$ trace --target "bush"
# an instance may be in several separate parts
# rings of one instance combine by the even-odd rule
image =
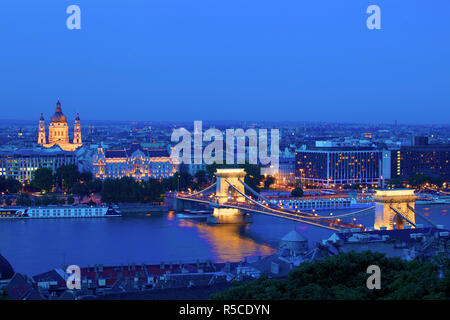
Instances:
[[[303,197],[304,193],[302,188],[298,187],[294,189],[293,189],[291,193],[291,196],[296,197]]]
[[[387,258],[381,253],[367,251],[360,253],[354,252],[344,253],[311,262],[305,262],[291,272],[285,280],[271,280],[264,277],[252,281],[236,283],[233,287],[225,291],[213,294],[211,299],[270,299],[325,300],[337,300],[341,299],[366,300],[386,299],[395,300],[450,299],[450,264],[448,256],[440,256],[429,262],[420,262],[416,260],[404,261],[399,258]],[[369,290],[365,284],[369,276],[366,272],[369,265],[378,265],[381,270],[381,290]]]

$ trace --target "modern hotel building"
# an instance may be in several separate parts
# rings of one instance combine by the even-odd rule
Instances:
[[[296,152],[296,176],[303,184],[310,185],[331,187],[338,185],[351,185],[358,184],[372,186],[382,184],[382,179],[390,179],[390,152],[373,148],[351,147],[314,147],[306,150],[300,150]],[[388,166],[383,164],[383,158],[386,158]]]
[[[34,171],[41,167],[45,167],[51,169],[54,173],[57,168],[64,165],[76,164],[76,158],[74,152],[63,151],[58,146],[47,149],[27,149],[11,151],[0,151],[0,177],[13,178],[23,183],[32,180]]]

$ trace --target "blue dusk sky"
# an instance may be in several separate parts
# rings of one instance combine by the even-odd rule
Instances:
[[[345,0],[129,0],[125,1],[105,0],[3,0],[0,7],[0,119],[38,120],[41,112],[49,120],[59,97],[70,122],[78,110],[82,120],[276,120],[354,122],[448,124],[450,115],[450,0],[373,0],[369,1]],[[69,30],[66,26],[66,8],[73,4],[81,7],[81,30]],[[370,30],[366,27],[367,7],[373,3],[381,8],[381,30]]]

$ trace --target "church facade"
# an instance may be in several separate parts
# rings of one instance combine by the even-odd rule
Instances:
[[[51,119],[48,129],[48,139],[47,139],[45,122],[42,112],[39,123],[38,140],[38,144],[46,148],[52,147],[56,145],[60,147],[63,151],[73,151],[82,146],[81,129],[81,125],[79,116],[78,112],[74,124],[74,131],[73,140],[74,141],[70,142],[69,137],[69,129],[66,116],[63,114],[60,101],[58,99],[55,112]]]
[[[173,176],[177,169],[177,165],[173,163],[167,150],[161,149],[150,149],[144,148],[138,143],[133,143],[130,147],[118,150],[106,150],[102,148],[98,148],[97,153],[93,158],[93,175],[97,178],[101,179],[110,178],[121,178],[127,176],[132,177],[137,180],[147,180],[151,178],[156,179],[164,179]]]

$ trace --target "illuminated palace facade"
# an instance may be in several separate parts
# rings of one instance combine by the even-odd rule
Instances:
[[[60,147],[63,151],[73,151],[78,148],[82,146],[81,132],[81,128],[80,119],[78,113],[77,114],[74,125],[74,132],[72,144],[69,140],[69,129],[66,116],[62,113],[61,103],[58,101],[56,105],[56,109],[54,114],[51,119],[48,130],[48,139],[47,141],[46,132],[45,122],[42,112],[39,123],[38,144],[48,148],[52,147],[56,145]]]
[[[119,178],[127,176],[132,177],[137,180],[147,180],[151,178],[156,179],[164,179],[173,176],[177,169],[177,165],[173,163],[167,150],[161,149],[150,149],[144,148],[138,143],[134,143],[128,148],[117,150],[105,150],[102,148],[98,148],[97,153],[93,158],[93,172],[94,176],[100,179],[111,178]]]

